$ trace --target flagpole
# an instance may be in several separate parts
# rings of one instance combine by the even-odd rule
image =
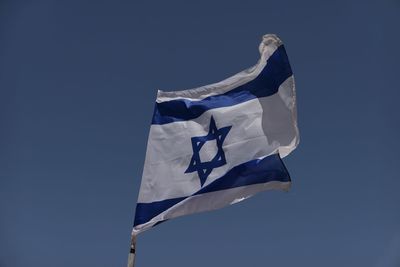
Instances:
[[[134,267],[135,260],[136,248],[136,236],[132,234],[131,239],[130,251],[128,257],[128,262],[127,267]]]

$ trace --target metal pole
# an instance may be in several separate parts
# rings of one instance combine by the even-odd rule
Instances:
[[[134,267],[135,260],[136,248],[136,236],[132,235],[131,240],[130,250],[128,258],[128,262],[127,267]]]

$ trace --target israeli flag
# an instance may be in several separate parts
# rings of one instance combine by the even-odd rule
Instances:
[[[265,35],[259,48],[261,57],[256,65],[227,79],[217,83],[189,90],[168,92],[158,91],[156,103],[148,140],[147,150],[132,236],[144,231],[163,221],[180,216],[219,208],[239,202],[261,191],[272,189],[288,190],[291,182],[289,175],[281,159],[295,149],[299,142],[299,134],[297,126],[294,79],[285,50],[280,39],[274,35]]]

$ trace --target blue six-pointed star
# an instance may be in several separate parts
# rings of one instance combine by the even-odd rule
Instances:
[[[226,137],[232,126],[229,126],[218,129],[215,122],[215,121],[212,115],[211,117],[208,134],[204,136],[192,137],[191,140],[193,151],[193,155],[191,159],[190,163],[185,173],[189,173],[197,171],[200,180],[201,186],[203,186],[208,176],[209,176],[213,169],[222,166],[226,164],[226,160],[224,151],[222,147],[224,141]],[[217,152],[211,161],[205,162],[201,162],[200,155],[200,151],[204,144],[208,141],[212,141],[216,140]]]

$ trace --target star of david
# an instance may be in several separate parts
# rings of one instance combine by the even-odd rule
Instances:
[[[189,173],[197,171],[200,180],[201,186],[203,186],[207,178],[211,173],[214,168],[220,167],[226,164],[226,160],[224,151],[222,147],[224,141],[226,137],[232,126],[229,126],[218,129],[215,122],[213,116],[211,116],[208,135],[202,136],[192,137],[191,140],[193,150],[193,154],[189,165],[185,173]],[[201,162],[200,155],[200,151],[206,142],[216,140],[217,151],[216,155],[212,159],[211,161]]]

